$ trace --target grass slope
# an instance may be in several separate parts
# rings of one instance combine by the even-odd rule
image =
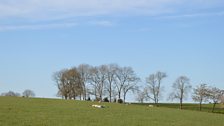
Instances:
[[[189,110],[200,111],[199,109],[199,104],[188,103],[184,103],[183,105],[183,109],[185,110]],[[158,103],[159,107],[171,108],[178,109],[179,109],[179,105],[180,107],[179,103],[159,103],[159,105]],[[210,113],[212,112],[213,104],[202,104],[202,109],[201,111],[206,112],[210,112]],[[215,108],[214,113],[217,113],[224,114],[224,105],[222,104],[217,104]],[[149,105],[149,103],[133,103],[137,105],[147,106]],[[151,105],[156,105],[152,103],[151,103],[150,104]]]
[[[215,114],[203,112],[180,110],[168,108],[149,108],[145,106],[133,105],[127,105],[113,104],[101,103],[109,107],[104,109],[92,108],[91,105],[96,103],[90,102],[66,100],[44,99],[32,99],[9,97],[0,97],[0,126],[224,126],[224,116],[221,114]]]

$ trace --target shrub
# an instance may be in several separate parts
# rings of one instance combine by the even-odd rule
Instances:
[[[118,99],[117,102],[119,103],[123,103],[123,100],[122,99]]]
[[[103,100],[103,102],[109,102],[109,100],[106,96]]]
[[[91,101],[91,99],[92,98],[88,97],[87,101]]]

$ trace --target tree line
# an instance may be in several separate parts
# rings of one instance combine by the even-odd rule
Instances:
[[[164,72],[157,72],[146,77],[146,87],[141,88],[140,84],[141,80],[134,71],[132,67],[122,67],[116,64],[109,64],[97,66],[93,66],[86,64],[81,64],[75,67],[68,69],[63,69],[53,74],[53,79],[56,83],[58,90],[57,95],[65,99],[75,99],[79,98],[81,100],[90,100],[92,95],[96,101],[102,101],[106,98],[110,102],[125,102],[127,94],[131,92],[136,94],[136,99],[140,102],[152,100],[157,106],[162,95],[162,83],[165,78],[167,78],[167,74]],[[222,102],[224,98],[224,90],[219,89],[216,87],[211,87],[206,84],[201,84],[193,89],[192,99],[200,104],[200,110],[202,102],[211,101],[214,103],[213,110],[216,104]],[[169,97],[170,100],[178,99],[180,103],[180,109],[182,109],[183,101],[188,95],[192,89],[189,78],[185,76],[181,76],[176,79],[172,86],[173,90],[170,94]]]
[[[207,102],[209,101],[213,103],[212,111],[213,113],[216,105],[216,104],[221,103],[223,103],[224,105],[224,90],[218,89],[220,88],[210,86],[207,84],[200,84],[193,88],[193,92],[191,93],[192,87],[191,83],[190,85],[190,80],[188,77],[184,76],[179,76],[173,84],[172,87],[173,90],[172,91],[169,95],[169,96],[168,100],[172,100],[176,99],[179,100],[180,105],[180,109],[183,109],[183,100],[187,98],[190,92],[192,98],[194,101],[199,103],[199,110],[201,111],[203,102]],[[143,90],[138,92],[137,96],[137,100],[142,103],[143,103],[144,99],[146,102],[148,99],[152,99],[154,101],[155,105],[157,105],[161,95],[161,80],[167,76],[166,74],[161,72],[158,72],[155,74],[148,75],[150,76],[146,78],[147,85]]]
[[[6,96],[19,97],[22,95],[22,97],[27,97],[25,98],[31,97],[35,97],[35,95],[34,91],[30,90],[31,89],[27,89],[23,91],[22,94],[16,92],[10,91],[6,92],[1,94],[1,96]]]
[[[79,97],[80,100],[85,100],[89,99],[91,95],[95,97],[95,100],[100,101],[102,101],[105,96],[107,96],[109,100],[109,102],[111,102],[117,98],[117,100],[121,100],[121,98],[124,103],[128,92],[130,91],[134,92],[138,90],[138,83],[140,79],[131,67],[120,67],[119,65],[115,64],[104,65],[96,66],[91,66],[87,64],[82,64],[77,67],[74,67],[70,69],[64,69],[57,72],[53,75],[54,81],[55,81],[58,88],[58,95],[65,99],[75,99]]]

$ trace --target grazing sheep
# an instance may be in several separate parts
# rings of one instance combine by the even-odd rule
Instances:
[[[92,105],[92,107],[99,108],[105,108],[105,106],[101,105]]]
[[[151,108],[155,107],[153,105],[149,105],[150,109]]]

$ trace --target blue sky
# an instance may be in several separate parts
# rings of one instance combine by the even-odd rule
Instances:
[[[170,87],[178,76],[185,75],[189,77],[193,86],[200,83],[204,83],[224,89],[224,60],[223,56],[224,52],[224,22],[224,1],[220,0],[113,0],[109,1],[105,0],[66,0],[62,1],[48,0],[23,0],[19,1],[13,0],[0,0],[0,7],[0,93],[6,92],[12,90],[20,93],[26,89],[32,89],[38,97],[55,97],[57,89],[52,79],[52,74],[56,71],[78,65],[82,63],[87,63],[91,65],[98,65],[112,63],[116,63],[122,66],[131,66],[142,79],[143,83],[148,75],[160,70],[165,72],[169,75],[164,81],[163,85],[167,93],[171,91]]]

